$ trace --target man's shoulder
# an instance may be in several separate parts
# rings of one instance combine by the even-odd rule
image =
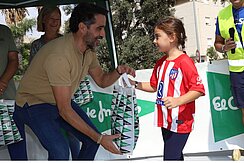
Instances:
[[[54,46],[56,46],[60,44],[60,45],[64,44],[65,45],[70,41],[68,40],[70,37],[70,36],[66,34],[64,35],[58,35],[60,36],[48,42],[48,45],[49,43],[51,47],[52,46],[56,45]],[[63,48],[63,46],[59,46],[59,48]],[[53,45],[51,45],[51,44],[55,44]]]
[[[1,24],[0,23],[0,27],[1,33],[3,31],[7,32],[5,31],[10,31],[9,27],[5,25]]]
[[[72,51],[73,45],[73,43],[71,39],[70,40],[70,35],[67,36],[66,34],[63,36],[61,36],[57,38],[52,40],[43,46],[45,46],[45,48],[46,48],[53,52],[64,53],[68,51],[69,53],[71,49]]]
[[[7,29],[5,28],[9,29],[9,27],[3,24],[0,24],[0,28],[4,28]]]

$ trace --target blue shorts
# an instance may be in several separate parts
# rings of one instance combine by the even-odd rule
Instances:
[[[164,128],[161,128],[163,138],[164,142],[164,161],[184,161],[183,150],[188,139],[190,133],[176,133],[168,130]]]
[[[230,72],[230,76],[231,88],[232,94],[234,98],[234,102],[235,104],[238,108],[243,109],[244,107],[244,72]]]

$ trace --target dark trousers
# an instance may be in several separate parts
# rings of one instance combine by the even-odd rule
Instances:
[[[75,137],[82,142],[82,145],[79,153],[78,160],[94,160],[96,153],[98,149],[99,145],[87,136],[77,130],[60,117],[58,111],[57,106],[45,103],[30,106],[26,103],[23,107],[15,106],[15,111],[13,117],[19,130],[21,135],[25,140],[18,143],[12,144],[8,146],[10,156],[12,160],[26,160],[27,158],[26,146],[24,124],[29,126],[38,138],[43,147],[48,151],[48,160],[69,160],[69,143],[62,130],[63,129]],[[76,103],[72,101],[71,103],[72,107],[81,118],[90,126],[96,131],[99,132],[93,124],[87,115]]]
[[[244,95],[243,97],[244,93],[244,71],[242,72],[230,72],[230,75],[231,89],[234,100],[234,102],[236,106],[237,107],[241,109],[243,109],[244,107]]]
[[[185,145],[189,136],[189,133],[185,134],[180,133],[176,133],[168,130],[164,128],[162,128],[162,132],[164,143],[164,160],[184,160],[183,151]]]

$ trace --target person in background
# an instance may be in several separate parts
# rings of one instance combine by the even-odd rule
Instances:
[[[31,62],[33,58],[41,47],[45,44],[52,40],[61,36],[62,36],[59,32],[61,25],[61,13],[60,9],[56,6],[45,6],[43,7],[42,7],[38,15],[37,20],[37,31],[41,32],[45,32],[44,33],[39,39],[33,41],[31,45],[29,60],[29,64]]]
[[[94,4],[88,3],[80,3],[74,9],[71,15],[69,26],[71,32],[46,44],[38,51],[20,82],[16,97],[16,102],[14,115],[14,119],[18,128],[25,124],[29,126],[37,137],[43,146],[48,152],[48,160],[69,160],[69,146],[67,140],[61,130],[62,129],[73,134],[78,139],[83,143],[77,160],[93,160],[100,144],[107,150],[115,154],[121,154],[113,141],[121,135],[102,135],[97,129],[86,114],[72,99],[73,94],[77,89],[81,81],[88,74],[91,76],[98,86],[104,88],[113,84],[119,78],[122,73],[126,73],[135,76],[135,70],[125,65],[119,65],[114,71],[108,72],[104,72],[101,67],[94,51],[95,47],[99,44],[99,40],[105,37],[105,30],[107,10]]]
[[[183,154],[183,150],[193,126],[195,110],[195,100],[205,94],[204,86],[193,61],[183,50],[185,47],[186,34],[183,24],[180,20],[173,17],[167,17],[164,19],[159,20],[155,27],[154,32],[155,37],[154,44],[158,47],[159,51],[167,54],[157,61],[151,76],[150,82],[139,82],[131,80],[131,84],[135,85],[135,88],[141,90],[149,92],[157,92],[157,95],[155,111],[155,122],[158,127],[161,127],[164,144],[164,160],[184,160]]]
[[[18,56],[18,51],[12,35],[11,31],[7,26],[0,24],[0,33],[1,31],[0,40],[0,99],[11,100],[15,100],[16,93],[16,89],[15,84],[13,78],[17,70],[19,65]]]
[[[227,53],[229,66],[230,77],[231,89],[234,100],[236,107],[240,108],[242,112],[242,122],[244,126],[244,68],[244,60],[243,37],[242,39],[243,34],[243,30],[244,8],[244,0],[230,0],[231,4],[226,7],[220,11],[217,18],[215,35],[216,35],[214,44],[216,51],[223,53]],[[241,155],[240,150],[236,149],[233,152],[233,160],[239,160]]]
[[[6,26],[4,25],[0,25],[0,34],[1,32],[0,39],[0,99],[9,100],[15,100],[16,93],[16,89],[15,84],[13,78],[18,68],[19,64],[18,55],[18,51],[15,43],[13,38],[11,30]],[[25,141],[20,141],[19,144],[23,143]]]

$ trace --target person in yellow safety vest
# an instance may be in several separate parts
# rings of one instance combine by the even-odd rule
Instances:
[[[244,36],[244,29],[242,28],[244,20],[244,0],[230,0],[231,4],[226,7],[219,12],[216,24],[216,35],[214,45],[216,50],[222,53],[227,53],[229,66],[230,76],[231,88],[234,99],[235,105],[242,110],[242,121],[244,126],[244,57],[243,40],[242,36]],[[239,160],[241,155],[240,150],[237,149],[233,151],[233,156],[232,156],[234,160]]]

